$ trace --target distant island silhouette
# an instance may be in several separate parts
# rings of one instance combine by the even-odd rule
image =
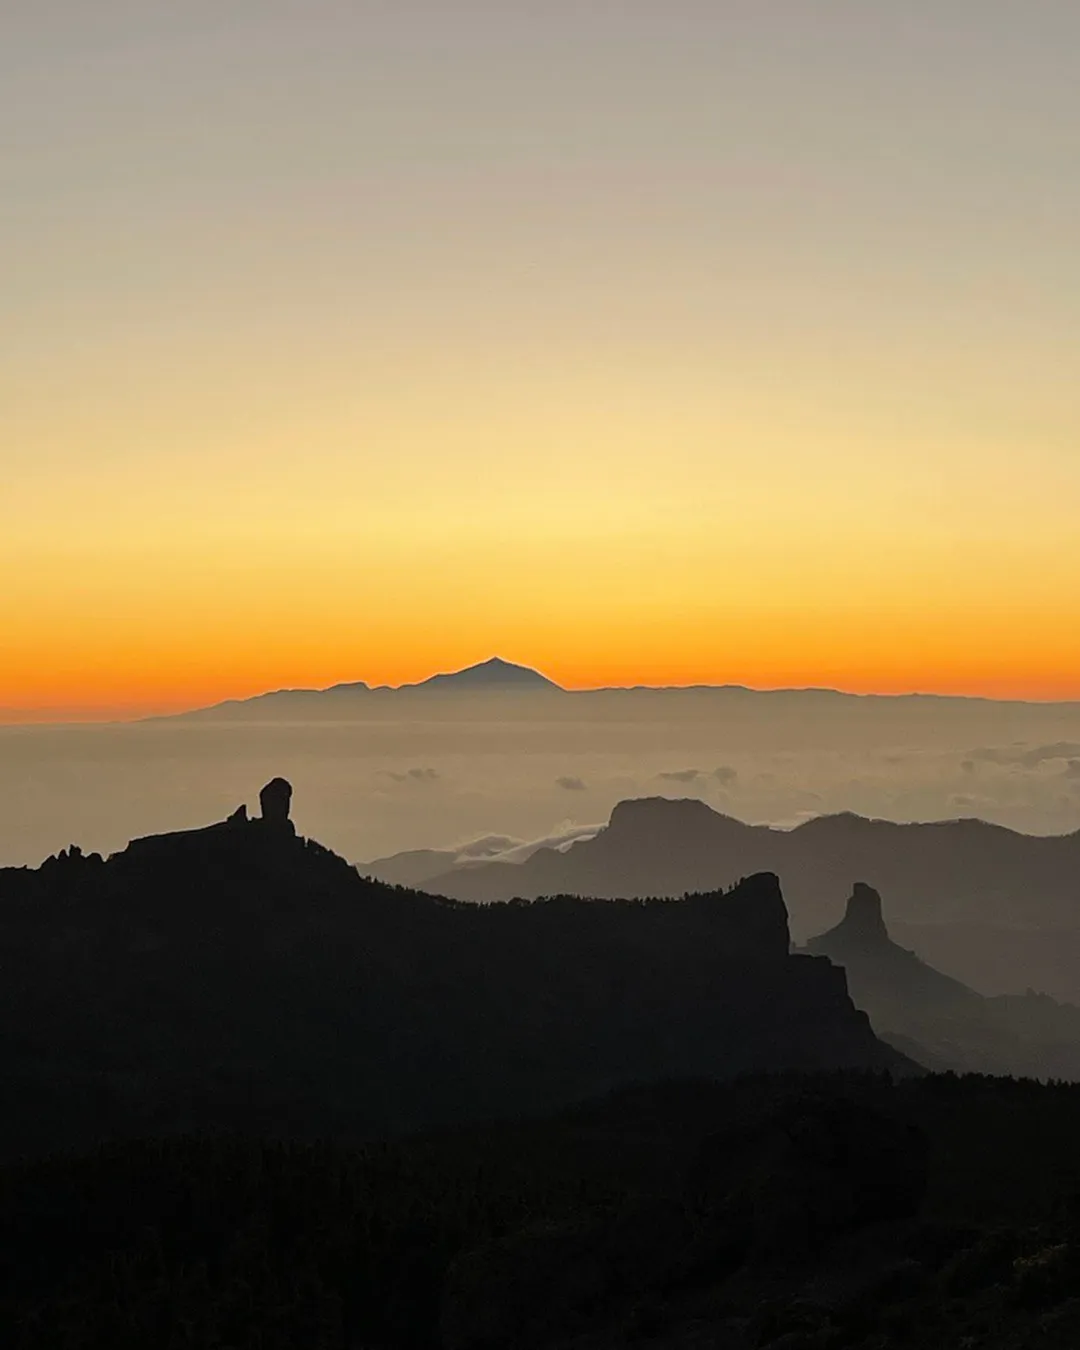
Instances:
[[[310,711],[318,702],[331,703],[335,712],[340,712],[343,704],[354,698],[368,696],[432,694],[567,693],[561,686],[535,670],[497,657],[493,657],[455,672],[437,673],[422,681],[395,686],[371,686],[366,681],[343,682],[321,689],[302,688],[274,690],[245,699],[234,699],[206,708],[168,716],[179,717],[231,714],[242,714],[246,711],[265,713],[276,705],[293,710],[298,703]],[[145,720],[163,720],[157,717]]]
[[[171,718],[298,715],[317,716],[343,716],[357,699],[366,705],[371,698],[412,695],[557,694],[574,700],[591,702],[598,698],[723,695],[768,700],[809,699],[817,706],[838,700],[889,704],[904,703],[961,707],[965,705],[1079,709],[1080,701],[1049,702],[1021,700],[995,700],[988,697],[915,692],[894,694],[855,693],[824,687],[755,688],[735,683],[695,683],[684,685],[658,685],[636,684],[568,689],[532,667],[495,656],[456,671],[436,673],[423,680],[399,685],[372,685],[363,680],[340,682],[324,688],[283,688],[166,716]],[[163,720],[161,716],[143,720]]]

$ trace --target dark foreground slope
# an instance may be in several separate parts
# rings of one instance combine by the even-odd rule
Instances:
[[[19,1350],[190,1350],[229,1346],[234,1350],[599,1350],[628,1345],[667,1350],[1071,1350],[1080,1342],[1079,1089],[980,1078],[926,1077],[892,1085],[879,1078],[855,1076],[668,1085],[629,1092],[532,1123],[504,1124],[352,1150],[224,1137],[121,1143],[91,1153],[0,1170],[0,1341]]]
[[[902,1057],[879,1041],[848,996],[842,972],[823,958],[790,955],[787,916],[775,876],[754,876],[731,891],[692,895],[677,903],[603,903],[564,898],[532,905],[464,906],[366,881],[339,857],[293,833],[286,797],[269,793],[260,820],[237,816],[209,829],[138,840],[107,861],[65,853],[37,870],[0,873],[0,928],[6,965],[0,992],[0,1056],[11,1105],[0,1119],[0,1149],[35,1149],[123,1134],[171,1132],[213,1124],[300,1135],[357,1136],[553,1107],[629,1082],[779,1069],[882,1068],[902,1065]]]
[[[1036,993],[988,998],[935,969],[889,938],[879,893],[862,882],[855,885],[842,923],[806,944],[810,952],[827,957],[846,970],[850,990],[858,1006],[867,1011],[877,1032],[930,1067],[957,1071],[1080,1080],[1080,1008]]]

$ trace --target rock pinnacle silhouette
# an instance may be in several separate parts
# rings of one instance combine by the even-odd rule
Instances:
[[[264,822],[268,825],[281,828],[292,825],[289,818],[292,793],[292,785],[283,777],[274,777],[260,791],[259,796],[261,815]]]

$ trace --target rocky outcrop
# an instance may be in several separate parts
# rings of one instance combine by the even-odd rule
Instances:
[[[248,816],[247,804],[241,804],[224,820],[205,827],[142,837],[131,841],[118,858],[143,865],[165,865],[165,859],[190,860],[197,856],[224,858],[264,850],[270,837],[280,840],[295,835],[295,828],[290,819],[292,786],[285,778],[274,777],[259,792],[261,817],[253,819]]]
[[[698,915],[703,925],[707,925],[718,948],[733,957],[742,952],[749,960],[785,963],[790,947],[790,935],[787,912],[778,877],[771,873],[762,873],[727,890],[685,895],[680,903]]]
[[[1080,1008],[1039,995],[985,997],[959,981],[939,971],[891,940],[883,915],[880,893],[864,883],[856,883],[841,923],[807,943],[809,953],[826,957],[845,971],[852,997],[869,1015],[875,1030],[892,1044],[930,1069],[1080,1079]]]
[[[366,1134],[544,1111],[629,1083],[819,1069],[903,1070],[909,1062],[879,1040],[848,994],[843,972],[823,957],[791,953],[785,902],[775,873],[754,874],[727,891],[702,891],[678,901],[604,902],[559,895],[532,904],[460,905],[366,880],[339,857],[296,834],[290,820],[291,788],[276,778],[260,794],[262,817],[249,821],[243,811],[203,829],[143,838],[96,867],[78,857],[32,873],[0,874],[0,940],[7,955],[0,1033],[19,1045],[19,1082],[35,1128],[17,1143],[30,1148],[54,1131],[52,1143],[87,1142],[86,1134],[235,1125],[277,1129],[283,1119],[302,1132]],[[96,1106],[90,1127],[71,1105],[91,1093]],[[0,1126],[0,1152],[18,1124],[17,1114]]]
[[[888,934],[883,916],[881,896],[875,889],[863,882],[856,882],[847,904],[843,921],[832,933],[834,940],[869,945],[888,940]]]
[[[290,813],[292,786],[287,780],[281,777],[275,777],[260,790],[259,797],[262,820],[268,825],[277,828],[291,828]]]
[[[808,952],[827,957],[847,971],[849,984],[856,1001],[870,1013],[872,1018],[885,1016],[890,1023],[907,1009],[971,1005],[980,1002],[980,996],[959,982],[927,965],[914,954],[891,941],[884,918],[880,893],[865,883],[857,882],[846,904],[844,917],[838,925],[806,943]]]

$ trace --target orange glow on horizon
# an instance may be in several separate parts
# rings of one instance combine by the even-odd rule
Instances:
[[[1076,109],[1077,6],[995,6],[995,21],[914,22],[903,5],[688,5],[679,19],[653,6],[494,5],[283,6],[117,6],[109,22],[86,17],[95,7],[66,0],[25,9],[5,46],[5,298],[10,334],[0,366],[0,720],[104,719],[172,712],[285,687],[414,682],[500,653],[570,687],[711,683],[1080,700],[1080,401],[1076,396]]]
[[[370,503],[354,487],[338,501],[276,502],[265,521],[243,514],[239,487],[208,510],[147,518],[109,506],[111,528],[57,491],[46,537],[0,537],[6,578],[0,668],[0,721],[122,718],[178,711],[288,687],[321,688],[340,682],[411,683],[497,655],[535,668],[566,687],[731,684],[760,688],[828,687],[859,693],[939,693],[1048,701],[1080,699],[1080,550],[1076,548],[1071,499],[1063,491],[1041,516],[1039,531],[988,530],[977,516],[985,501],[976,494],[935,515],[903,502],[904,476],[881,476],[875,511],[854,509],[826,484],[799,498],[800,480],[776,487],[745,472],[736,505],[680,482],[677,495],[650,501],[645,486],[608,490],[592,479],[585,500],[541,493],[438,512],[426,498],[404,504]]]
[[[928,694],[1037,702],[1080,702],[1080,677],[1052,670],[1039,678],[1022,660],[1002,661],[990,669],[958,661],[934,670],[926,667],[843,664],[833,661],[819,666],[743,661],[726,665],[613,661],[587,665],[556,657],[546,658],[502,647],[494,653],[486,650],[459,654],[446,661],[371,660],[341,665],[315,661],[310,666],[254,666],[249,673],[240,669],[191,671],[186,680],[177,680],[167,668],[144,672],[140,678],[123,678],[119,672],[101,671],[68,684],[57,681],[35,688],[33,696],[20,698],[17,690],[6,688],[0,703],[0,724],[118,721],[175,713],[281,689],[323,689],[335,684],[362,680],[373,686],[416,683],[437,672],[464,668],[495,654],[531,666],[571,691],[635,686],[676,687],[732,685],[762,690],[823,688],[864,695]]]

